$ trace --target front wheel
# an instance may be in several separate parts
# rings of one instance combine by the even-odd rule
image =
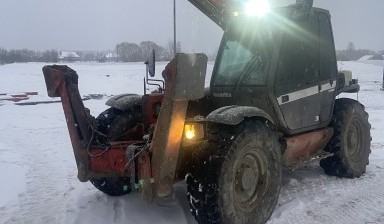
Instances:
[[[213,131],[211,129],[210,144],[211,154],[196,165],[188,176],[187,180],[188,186],[188,197],[192,213],[198,223],[251,223],[265,223],[270,217],[274,209],[277,202],[281,186],[282,176],[282,165],[280,145],[277,138],[268,127],[258,121],[249,121],[247,124],[243,125],[235,131],[234,135],[228,133],[231,128],[219,127]]]

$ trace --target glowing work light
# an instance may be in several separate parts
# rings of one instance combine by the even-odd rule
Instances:
[[[187,140],[198,140],[204,138],[204,126],[201,124],[195,123],[191,123],[193,124],[186,124],[184,128],[184,135]]]
[[[196,133],[195,135],[195,130],[193,125],[186,125],[185,128],[185,135],[186,139],[192,140],[195,137]]]
[[[267,0],[249,0],[245,5],[245,11],[246,15],[251,16],[256,16],[260,17],[266,15],[270,10],[270,6]]]

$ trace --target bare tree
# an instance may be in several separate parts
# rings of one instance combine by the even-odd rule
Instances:
[[[347,49],[345,50],[350,51],[355,51],[356,50],[355,46],[353,42],[349,42],[347,46]]]
[[[57,63],[59,60],[59,55],[58,51],[54,50],[45,50],[47,51],[42,52],[40,57],[38,61],[43,62],[52,62]]]
[[[173,40],[169,40],[171,41],[168,41],[166,47],[168,54],[168,59],[171,59],[173,57],[174,51],[174,44]],[[176,52],[179,53],[181,52],[181,43],[178,41],[176,44]]]
[[[167,60],[168,58],[168,54],[164,47],[160,46],[155,43],[151,41],[144,41],[140,43],[140,46],[142,50],[143,56],[143,60],[146,60],[149,54],[152,49],[155,50],[156,54],[156,59],[159,61]]]
[[[118,60],[125,62],[136,62],[141,60],[142,58],[142,51],[140,47],[140,46],[135,43],[132,43],[124,42],[116,45],[116,52],[118,56]]]

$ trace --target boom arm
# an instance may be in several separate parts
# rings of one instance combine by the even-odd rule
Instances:
[[[224,17],[225,12],[224,10],[226,7],[226,2],[229,0],[189,0],[192,4],[202,12],[214,22],[218,25],[223,28],[224,26],[224,21],[225,15]]]
[[[187,0],[197,8],[209,18],[223,29],[228,25],[229,20],[235,11],[241,10],[243,2],[251,1],[255,0],[246,0],[242,1],[236,0]],[[295,11],[299,14],[306,13],[312,8],[313,4],[313,0],[297,0],[295,5],[297,10]]]

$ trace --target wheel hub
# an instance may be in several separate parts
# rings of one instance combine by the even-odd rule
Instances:
[[[235,179],[234,194],[237,202],[240,207],[249,208],[259,197],[263,195],[266,189],[266,184],[265,184],[267,176],[267,166],[264,154],[259,150],[250,150],[250,152],[246,153],[240,160],[236,167],[235,174]]]
[[[360,124],[356,121],[355,121],[350,124],[350,126],[347,132],[347,142],[348,154],[353,158],[356,156],[358,156],[359,150],[361,147],[361,142],[360,138],[361,134],[361,128]]]

